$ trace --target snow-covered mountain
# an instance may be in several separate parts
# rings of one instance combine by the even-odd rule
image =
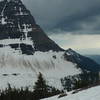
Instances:
[[[100,65],[95,62],[94,60],[90,59],[87,57],[81,55],[71,49],[67,49],[69,50],[66,50],[64,55],[68,62],[69,61],[75,63],[79,64],[78,65],[78,68],[79,66],[82,70],[86,71],[84,70],[88,70],[94,72],[98,72],[100,68]],[[94,67],[95,65],[95,69]]]
[[[61,48],[53,41],[48,37],[40,27],[40,26],[36,24],[34,17],[31,15],[30,11],[26,9],[21,0],[2,0],[0,3],[0,88],[5,88],[9,82],[12,86],[19,87],[24,87],[26,86],[31,87],[36,80],[37,79],[37,75],[40,71],[48,81],[48,83],[56,87],[61,87],[60,79],[66,76],[79,74],[83,72],[83,70],[88,71],[93,71],[97,72],[100,71],[100,67],[97,63],[90,59],[83,56],[82,56],[71,49],[66,50],[66,51]]]
[[[41,26],[37,25],[35,21],[33,16],[31,15],[30,11],[26,9],[26,8],[23,4],[21,0],[2,0],[0,3],[0,46],[3,51],[7,50],[6,51],[6,52],[10,50],[12,52],[16,52],[20,54],[26,54],[31,55],[35,52],[33,51],[47,51],[51,50],[58,51],[63,50],[55,43],[50,39],[47,36],[40,27]]]

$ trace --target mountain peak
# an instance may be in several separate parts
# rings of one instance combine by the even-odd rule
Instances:
[[[19,54],[26,54],[31,55],[36,51],[50,51],[48,50],[60,51],[62,50],[57,44],[48,37],[40,27],[40,26],[36,24],[34,17],[32,16],[30,12],[21,1],[22,0],[5,0],[0,2],[0,48],[2,51],[13,51],[13,53],[17,52]],[[5,47],[5,50],[4,49]]]

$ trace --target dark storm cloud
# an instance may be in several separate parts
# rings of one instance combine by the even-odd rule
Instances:
[[[38,24],[40,24],[43,29],[51,31],[56,30],[66,31],[70,32],[83,33],[90,34],[88,33],[95,34],[99,34],[100,28],[100,0],[23,0],[27,7],[30,9]]]
[[[95,7],[97,8],[90,8],[92,9],[88,10],[84,13],[80,12],[81,13],[77,13],[67,16],[68,17],[64,19],[59,22],[55,27],[56,28],[61,28],[62,30],[73,31],[81,30],[85,27],[82,27],[82,24],[86,25],[87,28],[88,26],[89,25],[90,28],[91,26],[93,30],[94,29],[95,30],[96,29],[100,29],[100,27],[98,25],[97,21],[98,22],[99,19],[96,18],[100,17],[100,7]],[[96,27],[93,27],[94,26],[94,23],[97,23],[97,25]],[[92,24],[90,25],[89,24]]]

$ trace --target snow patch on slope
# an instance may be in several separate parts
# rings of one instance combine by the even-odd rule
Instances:
[[[7,84],[8,83],[9,83],[13,86],[18,87],[29,86],[33,86],[33,83],[36,81],[38,73],[41,72],[44,76],[50,85],[52,85],[58,88],[61,88],[61,85],[60,78],[62,78],[69,75],[73,75],[81,73],[80,69],[78,69],[75,67],[76,65],[72,63],[65,60],[63,56],[64,52],[55,52],[49,51],[51,52],[35,52],[35,54],[33,55],[28,55],[30,56],[24,55],[19,55],[11,53],[0,54],[0,84],[0,88],[3,87],[3,88],[7,86]],[[14,73],[19,74],[17,75],[13,75]],[[2,85],[5,84],[6,84],[6,85]],[[6,74],[8,75],[5,75]]]
[[[5,46],[9,45],[10,44],[18,44],[25,43],[23,44],[33,45],[33,41],[29,38],[25,39],[27,40],[21,39],[23,40],[17,39],[6,39],[0,40],[0,44],[4,45]]]
[[[96,86],[98,87],[94,87],[86,90],[80,91],[80,92],[75,94],[71,94],[67,96],[60,98],[57,97],[59,96],[55,96],[50,98],[42,99],[43,100],[99,100],[100,98],[100,86]]]

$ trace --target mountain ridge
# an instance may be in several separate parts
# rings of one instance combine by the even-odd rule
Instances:
[[[84,72],[86,68],[88,70],[89,70],[93,72],[96,72],[94,71],[99,72],[100,68],[100,65],[97,63],[92,59],[81,55],[73,50],[69,48],[70,49],[66,50],[65,55],[64,55],[67,60],[73,62],[73,63],[77,63],[78,64],[78,68],[79,66]],[[94,68],[95,65],[95,70]],[[91,66],[90,67],[90,65],[91,65]]]
[[[92,59],[98,63],[99,65],[100,63],[100,55],[84,55]]]

